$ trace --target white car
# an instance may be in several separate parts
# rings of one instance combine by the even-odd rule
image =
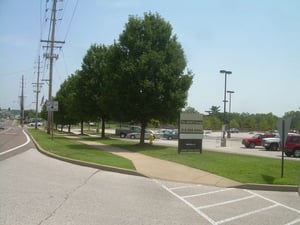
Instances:
[[[27,125],[34,127],[35,126],[35,122],[32,122]],[[43,125],[42,122],[37,122],[37,126],[42,126]]]
[[[146,130],[145,133],[145,139],[149,139],[150,135],[153,135],[154,139],[156,139],[160,138],[158,134],[156,134],[151,130]],[[127,134],[127,136],[125,137],[132,139],[139,139],[141,134],[142,133],[135,132]]]

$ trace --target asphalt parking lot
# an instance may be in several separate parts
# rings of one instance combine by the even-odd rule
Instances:
[[[190,184],[179,183],[164,181],[157,181],[163,188],[190,207],[192,209],[211,224],[215,225],[220,224],[226,224],[237,225],[242,224],[246,225],[261,224],[267,225],[300,224],[300,198],[295,192],[285,193],[283,196],[281,192],[252,191],[243,189],[227,188],[221,188],[209,186]]]

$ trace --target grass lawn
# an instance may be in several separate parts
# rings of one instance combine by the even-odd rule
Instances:
[[[38,130],[32,129],[28,129],[29,133],[33,136],[37,143],[45,150],[54,154],[65,157],[83,161],[88,162],[122,168],[127,169],[136,170],[133,164],[130,160],[99,149],[94,148],[78,142],[78,141],[66,138],[59,134],[55,134],[53,140],[51,135],[46,134],[46,132]]]
[[[90,140],[96,140],[106,144],[112,145],[132,151],[137,152],[154,157],[175,162],[206,171],[244,183],[272,184],[291,185],[298,185],[300,176],[300,162],[292,160],[284,160],[284,178],[281,178],[281,160],[269,158],[234,154],[223,153],[203,150],[203,154],[197,153],[185,153],[177,154],[177,148],[164,146],[152,145],[141,146],[135,143],[126,141],[109,139],[105,140],[100,140],[95,138],[87,137]]]

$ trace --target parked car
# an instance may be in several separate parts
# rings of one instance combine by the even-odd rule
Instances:
[[[269,133],[261,134],[259,133],[249,138],[245,138],[242,140],[242,144],[247,148],[255,148],[255,146],[261,146],[262,144],[262,142],[263,138],[272,137],[276,136],[274,135],[276,134]]]
[[[35,127],[35,122],[30,122],[28,125],[33,127],[34,125]],[[37,126],[42,126],[43,125],[42,122],[37,122]]]
[[[289,156],[300,157],[300,135],[296,134],[292,135],[288,135],[285,145],[285,153],[289,158]]]
[[[115,132],[116,135],[122,137],[120,138],[124,138],[130,133],[139,133],[141,130],[142,129],[138,126],[130,126],[132,127],[118,128],[116,129]]]
[[[231,128],[226,132],[231,133],[239,133],[239,129],[235,128]]]
[[[266,150],[270,150],[275,151],[279,149],[280,144],[281,140],[279,135],[277,133],[274,137],[264,138],[263,137],[262,145]]]
[[[174,139],[178,139],[178,131],[176,130],[171,130],[166,132],[165,132],[162,137],[167,139],[170,140]]]
[[[156,133],[151,130],[146,130],[145,133],[145,139],[149,139],[150,135],[153,135],[154,139],[156,139],[160,138],[158,134],[154,134]],[[139,139],[141,135],[141,133],[139,132],[131,132],[133,133],[129,133],[125,136],[128,138],[133,139]]]

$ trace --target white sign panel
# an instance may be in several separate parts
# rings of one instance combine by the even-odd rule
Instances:
[[[46,104],[47,111],[58,111],[58,101],[47,101]]]

